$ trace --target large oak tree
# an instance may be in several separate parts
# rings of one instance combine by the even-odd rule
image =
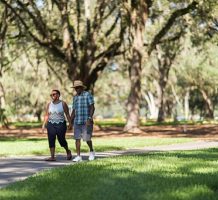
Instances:
[[[122,54],[121,48],[125,33],[126,25],[122,23],[121,18],[122,12],[120,8],[120,0],[106,0],[82,0],[70,1],[64,0],[42,1],[31,0],[27,1],[15,0],[1,0],[1,4],[3,4],[12,11],[16,19],[17,26],[19,31],[18,35],[21,37],[26,37],[27,41],[31,39],[40,46],[44,48],[53,55],[54,59],[59,59],[60,64],[65,64],[67,72],[69,79],[72,80],[78,79],[82,80],[88,89],[92,89],[99,75],[107,65],[110,59],[117,55]]]

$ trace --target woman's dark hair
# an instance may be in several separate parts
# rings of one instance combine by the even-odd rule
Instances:
[[[51,91],[55,91],[60,97],[60,91],[55,89]]]

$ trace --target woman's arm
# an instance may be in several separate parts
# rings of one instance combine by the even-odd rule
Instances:
[[[48,103],[46,107],[44,118],[44,121],[42,127],[42,131],[44,134],[44,130],[47,123],[48,122],[49,112],[48,113],[49,105],[51,103]]]

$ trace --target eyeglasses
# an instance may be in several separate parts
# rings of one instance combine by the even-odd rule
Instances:
[[[58,93],[54,93],[50,94],[50,97],[56,96],[57,94]]]

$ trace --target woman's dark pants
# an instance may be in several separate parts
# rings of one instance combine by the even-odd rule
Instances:
[[[63,147],[67,147],[68,145],[66,140],[65,137],[67,129],[66,122],[55,124],[57,123],[52,124],[51,122],[48,122],[47,127],[47,132],[48,136],[49,146],[51,148],[55,147],[56,135],[59,142],[59,144]]]

